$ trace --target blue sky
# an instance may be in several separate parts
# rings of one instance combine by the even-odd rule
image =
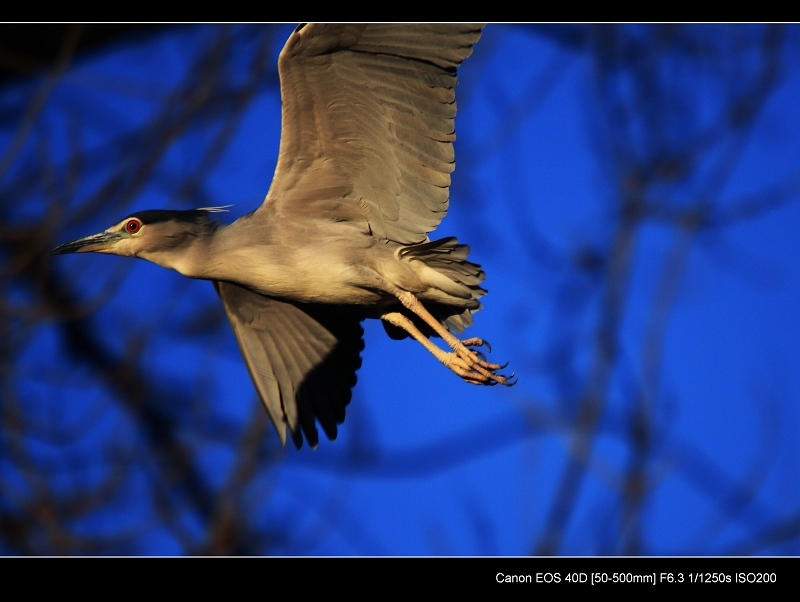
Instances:
[[[449,214],[434,235],[459,237],[486,271],[489,294],[468,335],[490,340],[493,360],[509,361],[520,382],[513,388],[465,385],[412,340],[390,341],[377,321],[366,322],[363,365],[337,442],[322,441],[316,451],[278,450],[272,428],[262,432],[256,467],[232,503],[260,554],[797,554],[800,496],[797,393],[800,226],[797,28],[789,27],[775,43],[766,28],[745,26],[571,28],[491,25],[459,71],[456,159]],[[115,387],[69,351],[60,319],[6,316],[15,345],[4,378],[6,412],[0,450],[1,511],[20,518],[44,488],[58,500],[120,478],[105,502],[59,523],[69,534],[101,542],[94,553],[181,554],[199,550],[209,537],[209,520],[184,490],[157,484],[170,473],[136,412],[151,404],[165,414],[204,487],[221,504],[244,448],[244,435],[261,409],[211,284],[192,280],[143,261],[81,254],[50,258],[54,270],[84,302],[82,316],[112,358],[127,358],[154,394],[139,407],[124,403]],[[187,26],[124,42],[80,58],[62,75],[1,182],[4,226],[21,229],[46,220],[53,245],[101,230],[135,210],[233,204],[229,221],[258,207],[270,184],[280,137],[280,100],[274,77],[276,55],[293,26],[229,28],[220,72],[208,81],[195,70],[221,37],[216,26]],[[0,90],[0,147],[8,149],[42,80],[31,77]],[[27,280],[6,276],[5,306],[36,307],[43,301]],[[24,435],[10,426],[11,406],[26,416]],[[259,48],[265,49],[262,75],[248,88]],[[155,162],[140,185],[133,182],[149,156]],[[172,127],[181,133],[162,148],[158,142]],[[22,462],[14,442],[23,441],[30,463]],[[234,94],[252,94],[236,113]],[[21,553],[7,537],[0,551]],[[220,131],[231,134],[216,155]]]

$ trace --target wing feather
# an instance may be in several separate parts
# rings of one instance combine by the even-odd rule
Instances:
[[[348,308],[289,303],[257,294],[235,284],[224,282],[213,282],[222,301],[254,385],[281,440],[285,444],[287,426],[292,440],[299,449],[303,442],[303,434],[311,447],[316,447],[319,438],[316,426],[317,421],[330,439],[335,439],[338,431],[337,425],[342,423],[356,378],[355,374],[361,363],[360,353],[363,348],[361,316]]]
[[[422,243],[447,213],[450,175],[454,168],[454,132],[456,68],[471,52],[481,33],[482,25],[460,24],[313,24],[298,27],[288,40],[279,58],[283,111],[280,154],[272,185],[258,214],[362,222],[377,237],[405,244]]]

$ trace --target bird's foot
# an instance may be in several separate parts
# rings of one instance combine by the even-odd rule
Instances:
[[[462,341],[456,340],[453,353],[447,355],[451,360],[448,366],[466,381],[472,384],[487,385],[501,384],[505,386],[513,386],[517,382],[512,373],[509,377],[496,372],[503,369],[508,365],[493,364],[487,361],[483,353],[469,347],[485,346],[491,351],[490,344],[476,337]]]
[[[462,344],[466,347],[479,347],[486,346],[487,350],[491,353],[492,349],[488,341],[475,337],[461,341]]]
[[[512,387],[516,382],[513,373],[509,377],[496,373],[505,367],[498,364],[489,363],[481,352],[469,348],[486,346],[490,352],[492,347],[485,341],[479,338],[472,338],[461,341],[454,336],[436,319],[428,311],[412,293],[394,288],[393,292],[407,309],[413,312],[429,325],[433,331],[441,337],[454,352],[446,353],[428,341],[408,319],[396,312],[385,314],[382,318],[403,328],[419,341],[441,361],[465,380],[473,384],[491,385],[500,384]]]
[[[499,384],[506,386],[513,386],[516,382],[513,374],[508,377],[496,373],[496,369],[488,368],[484,366],[496,366],[487,362],[468,360],[462,357],[459,353],[454,351],[450,353],[444,353],[440,359],[442,363],[458,375],[465,381],[471,384],[493,386]]]

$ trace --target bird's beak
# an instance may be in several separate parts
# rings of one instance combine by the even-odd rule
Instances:
[[[60,245],[51,251],[50,255],[87,252],[107,252],[117,242],[122,238],[121,232],[105,232],[85,237]]]

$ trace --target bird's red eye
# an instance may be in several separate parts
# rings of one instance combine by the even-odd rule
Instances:
[[[141,226],[140,222],[136,220],[129,220],[125,225],[126,231],[132,234],[138,232]]]

